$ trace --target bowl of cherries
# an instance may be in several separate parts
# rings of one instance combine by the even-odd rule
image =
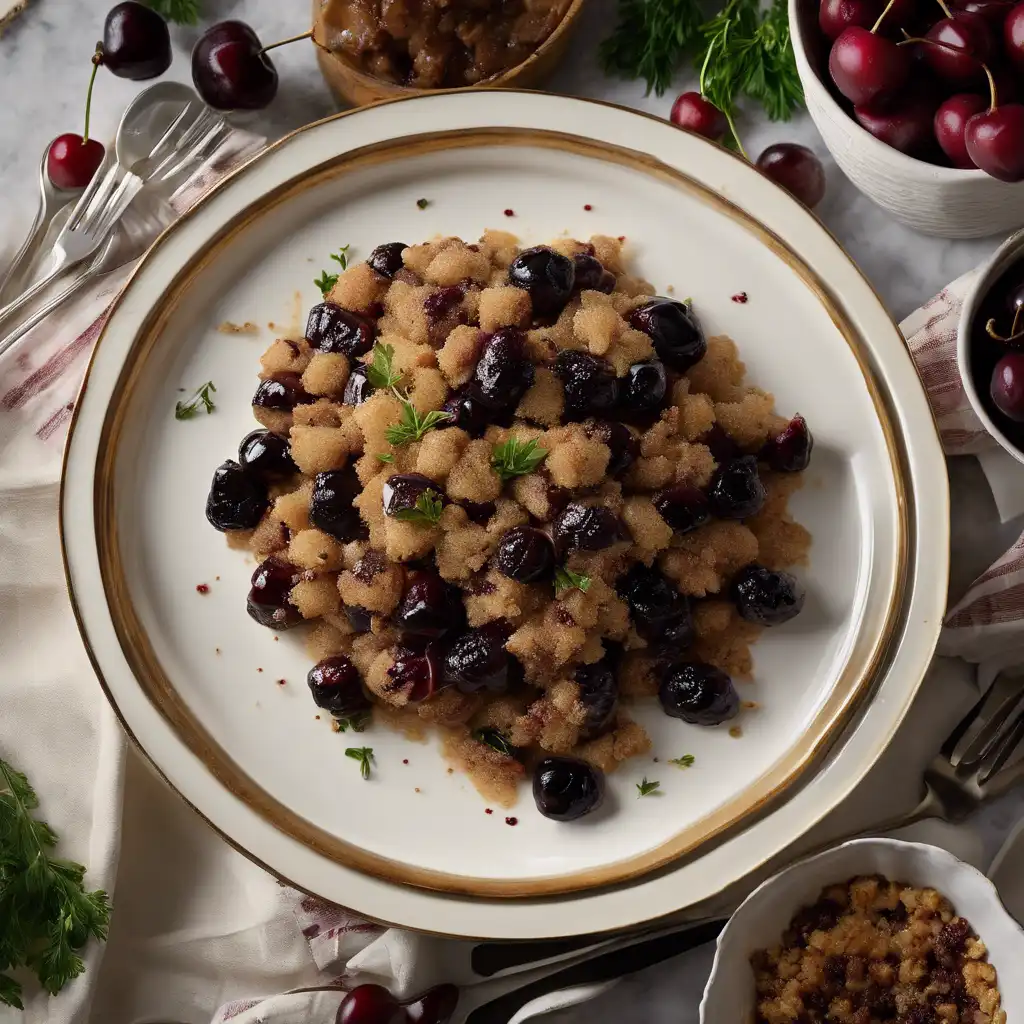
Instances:
[[[958,366],[967,396],[986,429],[1007,452],[1024,464],[1024,231],[1020,231],[1001,246],[982,272],[965,300],[958,329]]]
[[[789,0],[794,50],[809,112],[839,166],[861,191],[901,221],[926,234],[955,238],[982,237],[1024,225],[1024,0]]]

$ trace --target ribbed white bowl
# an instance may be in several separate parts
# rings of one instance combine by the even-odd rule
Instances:
[[[921,233],[950,238],[976,238],[1009,231],[1024,225],[1024,183],[1008,184],[995,179],[978,170],[969,171],[938,166],[907,156],[877,140],[842,109],[818,76],[818,69],[827,77],[828,45],[818,30],[816,0],[788,0],[796,61],[809,113],[837,164],[858,189],[895,217]]]

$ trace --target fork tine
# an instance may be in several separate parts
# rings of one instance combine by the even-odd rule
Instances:
[[[165,131],[163,135],[151,151],[147,159],[151,161],[163,159],[166,150],[174,148],[182,125],[195,109],[196,103],[189,102],[182,109]]]
[[[96,216],[97,212],[102,209],[121,180],[122,168],[115,161],[94,189],[90,186],[79,200],[68,219],[65,226],[65,230],[72,231],[78,230],[83,223]]]
[[[1017,677],[1008,672],[1001,672],[969,714],[947,740],[942,749],[943,756],[947,756],[952,767],[957,768],[963,763],[971,763],[981,759],[993,739],[1024,695],[1024,683]]]
[[[169,179],[180,173],[187,165],[201,162],[213,152],[230,130],[226,122],[221,121],[210,130],[207,135],[187,152],[180,152],[173,155],[175,162],[170,164],[171,157],[155,171],[152,177],[162,179]]]
[[[1005,766],[1024,738],[1024,715],[1021,715],[996,746],[989,758],[982,766],[978,774],[978,784],[983,787]]]

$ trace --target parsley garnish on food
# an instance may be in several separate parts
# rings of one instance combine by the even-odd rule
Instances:
[[[346,756],[360,762],[360,774],[365,781],[370,778],[371,770],[371,762],[374,760],[372,748],[364,747],[359,748],[348,748],[344,751]]]
[[[394,348],[390,345],[383,345],[379,342],[374,345],[372,352],[372,362],[365,364],[367,380],[375,389],[387,390],[395,388],[402,376],[401,372],[395,370],[393,366]]]
[[[402,396],[403,409],[399,423],[386,428],[385,434],[387,441],[394,446],[400,446],[413,441],[420,441],[425,434],[450,418],[450,414],[442,411],[431,411],[421,416],[414,406]]]
[[[208,415],[214,410],[215,404],[209,395],[217,390],[212,381],[208,381],[197,389],[191,398],[185,401],[177,401],[175,407],[175,418],[179,420],[188,420],[197,415],[202,407]]]
[[[359,712],[345,717],[335,717],[336,732],[343,733],[350,729],[354,732],[360,733],[364,731],[372,717],[370,712]]]
[[[168,20],[176,23],[192,25],[196,23],[199,16],[200,0],[144,0],[147,6],[154,10]]]
[[[686,754],[681,757],[669,760],[668,763],[684,769],[692,766],[695,762],[695,756],[691,754]]]
[[[660,782],[656,781],[649,781],[645,776],[641,783],[636,784],[639,793],[639,797],[641,797],[656,793],[660,790]]]
[[[492,465],[504,483],[517,476],[529,474],[541,463],[548,453],[548,449],[540,448],[535,438],[523,443],[512,435],[502,444],[496,445],[493,450]]]
[[[376,457],[380,462],[389,464],[394,463],[395,459],[394,455],[391,453],[377,453]]]
[[[760,102],[771,120],[788,120],[794,111],[803,105],[803,93],[795,63],[785,0],[773,0],[772,6],[762,14],[758,0],[729,0],[717,16],[701,26],[702,52],[697,58],[701,93],[726,115],[737,148],[743,151],[733,120],[736,102],[742,94]]]
[[[659,97],[665,92],[691,44],[697,39],[704,17],[696,0],[619,0],[618,24],[611,36],[604,40],[600,46],[599,57],[606,73],[630,79],[644,78],[648,94],[653,90]]]
[[[571,589],[577,589],[584,593],[588,591],[592,582],[589,576],[577,573],[567,568],[559,567],[555,569],[555,582],[556,596],[560,596],[565,591]]]
[[[92,936],[101,941],[106,940],[110,911],[108,895],[100,889],[88,893],[83,886],[85,867],[50,855],[58,840],[52,829],[30,813],[38,807],[38,799],[26,777],[0,758],[0,971],[23,966],[33,970],[44,990],[54,995],[85,969],[78,952]],[[20,983],[0,972],[0,1003],[23,1009]]]
[[[426,209],[430,201],[425,198],[421,198],[416,201],[417,207],[421,210]]]
[[[517,754],[517,750],[500,730],[492,727],[483,727],[473,731],[472,735],[477,741],[490,747],[505,756],[515,758]]]
[[[413,507],[399,510],[393,513],[393,518],[423,525],[435,525],[439,522],[443,509],[443,502],[439,494],[431,488],[426,488],[418,497]]]
[[[331,274],[326,270],[322,270],[319,278],[314,280],[314,284],[318,287],[325,298],[330,291],[338,281],[339,274]],[[341,271],[347,270],[348,264],[348,260],[347,253],[350,246],[346,245],[341,247],[337,253],[331,253],[329,257],[340,265]]]

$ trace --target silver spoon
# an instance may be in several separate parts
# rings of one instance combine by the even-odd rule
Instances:
[[[40,197],[38,209],[33,223],[21,247],[0,279],[0,308],[14,294],[44,239],[51,220],[58,211],[79,197],[84,189],[66,190],[58,189],[51,180],[47,172],[47,160],[52,141],[44,151],[40,165],[39,174]]]

